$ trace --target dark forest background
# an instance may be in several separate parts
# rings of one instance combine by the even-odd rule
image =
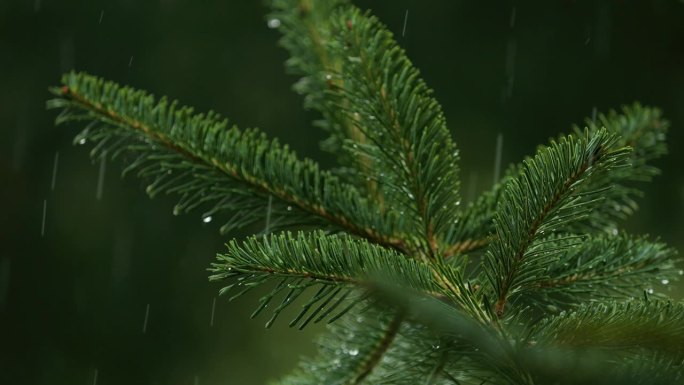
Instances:
[[[135,177],[121,180],[119,164],[108,164],[104,169],[88,160],[88,146],[72,146],[75,127],[54,127],[55,112],[45,110],[48,86],[57,85],[61,73],[75,68],[178,99],[201,110],[216,109],[242,127],[258,127],[290,144],[300,153],[332,166],[332,158],[317,149],[323,134],[310,125],[316,114],[301,110],[302,99],[289,89],[296,78],[283,73],[286,52],[277,46],[278,31],[267,28],[265,6],[259,1],[191,0],[1,0],[0,7],[0,384],[112,384],[258,384],[280,376],[295,364],[299,355],[314,352],[311,340],[321,327],[302,332],[288,329],[284,322],[265,332],[262,319],[248,320],[259,292],[231,303],[219,297],[211,326],[212,304],[220,285],[208,283],[206,268],[230,237],[220,236],[215,223],[202,224],[200,212],[174,218],[171,198],[149,200]],[[646,188],[640,211],[625,225],[631,232],[655,234],[684,252],[684,22],[684,3],[680,1],[455,1],[366,1],[356,3],[375,12],[395,33],[442,104],[462,154],[463,194],[467,200],[492,185],[497,134],[503,135],[503,166],[533,152],[538,144],[590,116],[594,108],[602,111],[635,101],[662,107],[672,126],[669,138],[671,154],[658,162],[664,173]],[[682,283],[653,288],[682,298]],[[52,178],[55,158],[59,159],[53,191]],[[101,195],[96,193],[103,170]],[[145,334],[142,327],[149,307]]]

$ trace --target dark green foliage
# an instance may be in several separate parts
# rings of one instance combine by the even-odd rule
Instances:
[[[82,73],[68,73],[47,106],[63,110],[56,122],[86,122],[76,141],[94,143],[91,156],[123,159],[126,173],[133,171],[148,182],[147,194],[179,194],[175,214],[196,209],[223,222],[222,231],[265,224],[264,235],[230,241],[211,268],[211,280],[227,283],[221,292],[235,298],[255,287],[271,285],[252,316],[269,311],[268,327],[290,306],[301,308],[288,325],[300,328],[321,321],[331,322],[330,331],[319,340],[319,357],[307,360],[281,384],[411,384],[675,383],[683,378],[684,306],[669,299],[660,289],[683,274],[675,268],[676,252],[660,242],[618,231],[618,221],[635,212],[636,182],[650,181],[658,172],[650,162],[665,153],[664,137],[668,125],[657,109],[635,105],[603,115],[538,149],[537,154],[512,167],[496,185],[465,207],[460,206],[458,154],[439,105],[385,25],[345,1],[274,0],[272,18],[279,19],[283,46],[292,54],[286,68],[302,77],[295,86],[306,106],[321,113],[317,123],[330,134],[321,147],[336,154],[340,166],[329,172],[254,129],[239,130],[214,113],[196,114],[191,108]]]

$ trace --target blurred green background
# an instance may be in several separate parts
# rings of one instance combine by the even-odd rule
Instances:
[[[106,165],[101,200],[95,197],[101,168],[88,160],[88,148],[70,145],[76,129],[52,125],[56,113],[44,109],[48,86],[57,85],[61,73],[74,68],[173,97],[202,110],[216,109],[242,127],[256,126],[292,145],[300,154],[320,159],[325,166],[333,165],[331,157],[320,153],[317,143],[324,136],[309,124],[317,115],[301,110],[301,98],[289,90],[296,79],[283,73],[286,52],[277,46],[278,32],[266,27],[266,8],[260,1],[178,0],[1,0],[0,5],[0,285],[0,384],[94,384],[136,384],[258,384],[285,374],[301,354],[312,353],[311,338],[320,328],[302,332],[288,329],[282,322],[272,330],[263,330],[264,319],[248,320],[258,293],[231,303],[219,297],[211,326],[212,303],[220,286],[208,283],[206,269],[228,237],[219,236],[216,223],[202,224],[199,213],[174,218],[171,198],[148,200],[136,178],[121,180],[119,164]],[[624,226],[632,232],[654,234],[684,251],[684,150],[684,3],[677,1],[499,1],[399,1],[358,1],[359,6],[372,9],[394,32],[437,95],[461,149],[464,196],[469,199],[492,184],[496,136],[503,134],[503,164],[519,160],[546,140],[590,115],[594,107],[601,111],[637,100],[662,107],[672,123],[669,157],[658,162],[664,173],[646,191],[639,213]],[[680,284],[654,288],[682,298]],[[56,152],[59,159],[54,189],[51,185]],[[142,330],[148,304],[149,310],[146,334]]]

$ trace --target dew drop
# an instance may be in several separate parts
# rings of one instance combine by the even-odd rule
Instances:
[[[684,270],[679,270],[678,273],[680,275],[684,275]]]
[[[208,223],[212,221],[212,216],[206,216],[202,218],[202,220],[204,223]]]
[[[78,142],[79,145],[84,145],[86,143],[86,139],[85,138],[81,138]]]
[[[662,279],[661,282],[664,285],[670,284],[668,283],[670,282],[669,279]]]
[[[354,356],[358,355],[359,351],[358,349],[352,349],[348,351],[349,355]]]
[[[652,288],[647,288],[647,290],[646,290],[648,294],[652,294],[654,293],[654,289]]]
[[[287,211],[292,211],[293,210],[292,206],[287,206]]]
[[[325,75],[326,80],[330,80],[332,79],[332,75],[328,74]]]
[[[280,27],[281,23],[281,22],[279,19],[275,18],[268,20],[267,25],[269,28],[274,29]]]

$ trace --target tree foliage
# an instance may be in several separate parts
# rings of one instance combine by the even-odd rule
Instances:
[[[222,233],[266,222],[264,233],[242,240],[231,240],[211,268],[211,280],[226,284],[220,292],[234,298],[255,287],[270,285],[271,290],[261,298],[253,316],[270,309],[269,327],[288,306],[300,307],[289,326],[301,328],[320,321],[331,323],[329,332],[319,340],[319,357],[304,360],[281,384],[468,384],[599,383],[609,376],[614,383],[675,383],[684,376],[684,306],[653,290],[680,277],[675,251],[659,241],[618,231],[619,221],[636,212],[637,183],[649,181],[659,172],[650,162],[666,152],[664,141],[668,124],[657,109],[636,104],[600,116],[543,146],[532,156],[513,166],[495,186],[465,207],[460,206],[458,152],[439,104],[391,33],[378,19],[345,1],[273,0],[271,18],[278,18],[283,35],[281,43],[291,55],[286,68],[301,77],[293,88],[304,97],[304,106],[321,114],[316,123],[330,135],[321,146],[336,155],[340,167],[327,171],[256,129],[238,129],[214,112],[203,114],[164,98],[83,73],[66,73],[47,106],[61,110],[56,123],[72,122],[86,125],[74,141],[94,144],[90,156],[123,160],[125,174],[133,172],[148,182],[148,195],[173,194],[180,197],[173,214],[195,211],[223,222]]]

